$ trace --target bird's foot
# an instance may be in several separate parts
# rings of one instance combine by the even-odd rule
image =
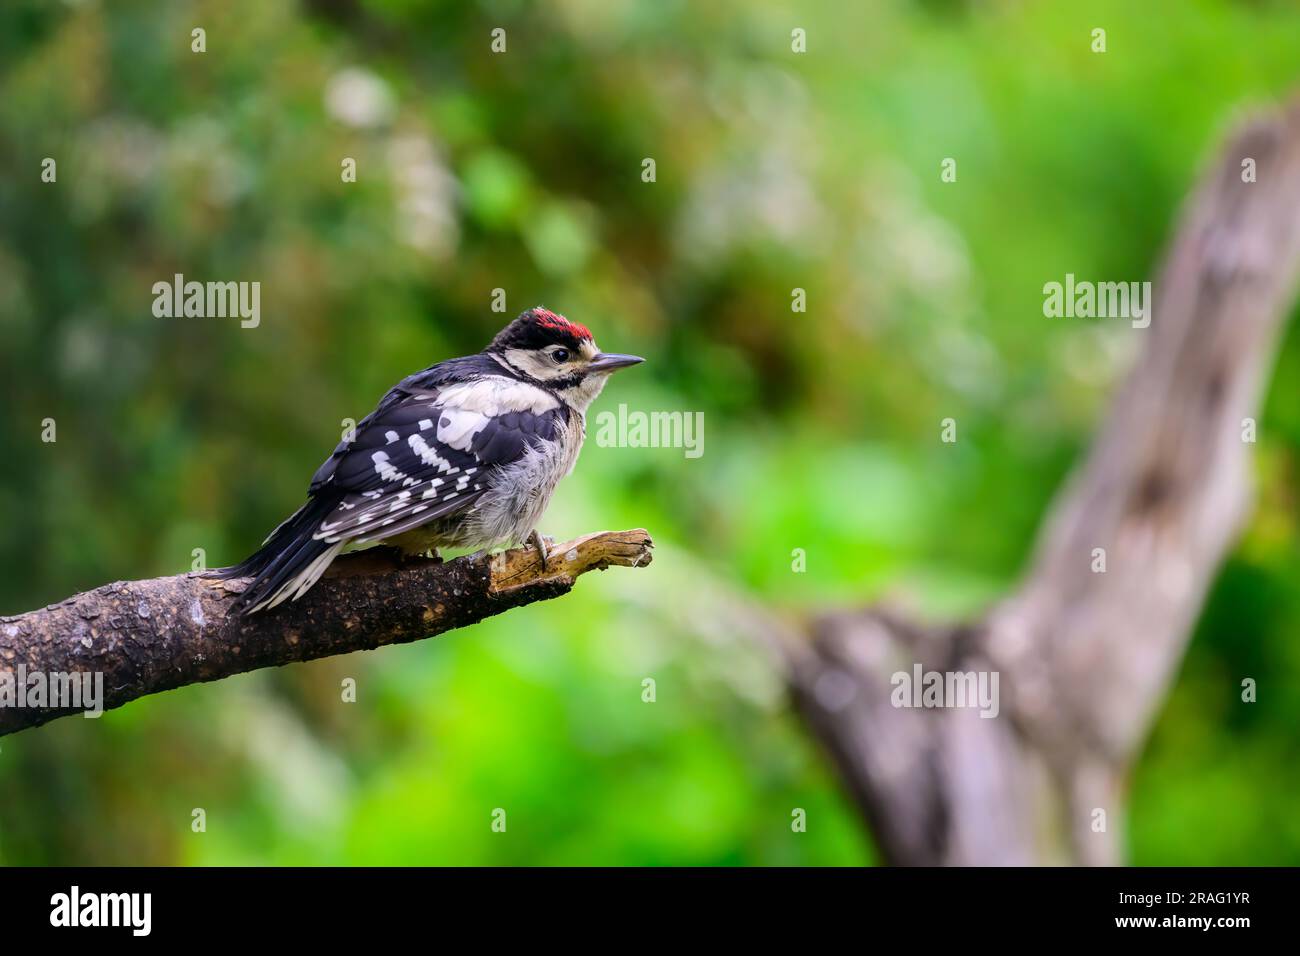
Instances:
[[[545,571],[549,557],[549,548],[555,543],[554,538],[550,536],[542,535],[538,530],[534,529],[529,536],[528,543],[538,551],[542,570]]]

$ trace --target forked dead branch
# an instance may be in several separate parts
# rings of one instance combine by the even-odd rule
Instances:
[[[830,614],[788,641],[788,681],[807,723],[826,746],[888,860],[901,864],[1120,863],[1127,775],[1174,678],[1209,587],[1250,510],[1250,430],[1285,321],[1293,309],[1300,258],[1300,103],[1299,99],[1284,110],[1249,121],[1228,143],[1188,203],[1157,282],[1150,327],[1127,330],[1139,339],[1139,353],[1093,443],[1042,522],[1037,546],[1021,585],[982,620],[966,626],[933,628],[881,610]],[[939,671],[998,672],[1002,706],[997,719],[984,719],[971,709],[901,709],[891,705],[891,675],[916,664]],[[1094,568],[1098,548],[1105,553],[1105,573]]]

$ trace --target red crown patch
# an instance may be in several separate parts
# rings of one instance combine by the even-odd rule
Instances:
[[[549,328],[568,331],[581,339],[592,339],[592,334],[587,327],[578,323],[572,322],[563,316],[541,307],[532,310],[539,325]]]

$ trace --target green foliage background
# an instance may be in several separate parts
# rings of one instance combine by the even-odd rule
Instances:
[[[370,0],[8,1],[0,6],[0,461],[0,612],[23,611],[106,581],[188,571],[196,547],[215,565],[239,560],[301,500],[308,477],[342,430],[402,374],[481,347],[505,318],[489,310],[491,289],[505,288],[511,315],[540,302],[592,326],[604,347],[647,354],[649,364],[615,379],[593,412],[630,407],[705,412],[705,453],[588,446],[545,522],[553,536],[644,525],[659,543],[653,567],[585,579],[573,595],[420,644],[255,674],[146,699],[92,722],[71,718],[0,741],[0,863],[860,864],[874,861],[872,845],[757,654],[728,623],[736,601],[792,610],[893,598],[933,615],[975,614],[1016,581],[1044,507],[1089,436],[1139,334],[1122,322],[1043,319],[1041,286],[1056,278],[1149,278],[1183,196],[1234,118],[1300,87],[1300,12],[1288,2],[992,3],[889,0],[865,3]],[[1298,725],[1300,674],[1296,475],[1300,462],[1300,338],[1291,331],[1267,396],[1254,462],[1258,509],[1206,608],[1182,673],[1133,779],[1129,841],[1137,864],[1300,863]],[[175,274],[262,283],[262,326],[244,331],[234,319],[155,319],[150,286]],[[936,440],[944,416],[960,420],[957,446]],[[1239,680],[1259,680],[1259,703],[1240,703]],[[942,158],[958,158],[958,182],[940,183]],[[341,158],[357,159],[358,183],[340,182]],[[357,678],[359,702],[340,702],[342,678]],[[808,810],[808,833],[791,833],[791,808]],[[45,156],[58,159],[58,183],[39,181]],[[507,53],[489,52],[492,28],[507,29]],[[808,53],[791,53],[791,28],[807,30]],[[808,313],[790,312],[793,287],[807,289]],[[791,574],[791,549],[806,549],[808,573]],[[1108,52],[1090,52],[1091,29],[1107,29]],[[488,828],[495,807],[508,810],[507,835]],[[190,52],[193,27],[206,29],[207,53]],[[57,420],[57,443],[40,442],[42,419]],[[190,832],[194,807],[206,809],[207,833]],[[657,703],[641,702],[643,678],[657,680]],[[643,158],[656,159],[657,182],[641,182]]]

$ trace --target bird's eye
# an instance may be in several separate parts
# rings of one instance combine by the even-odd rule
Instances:
[[[569,357],[569,351],[563,348],[560,348],[553,351],[552,354],[553,360],[558,364],[565,362]]]

